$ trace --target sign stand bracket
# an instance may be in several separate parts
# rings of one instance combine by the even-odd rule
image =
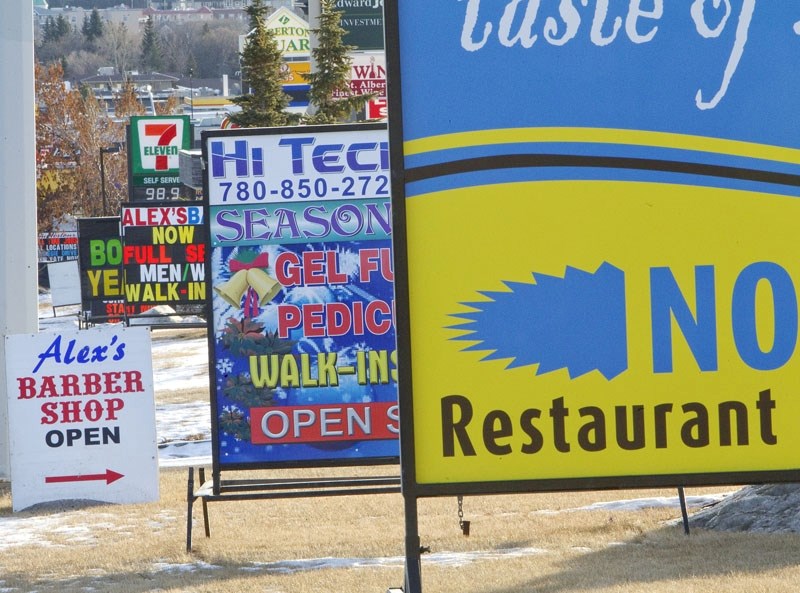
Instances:
[[[192,552],[192,514],[194,502],[199,499],[202,505],[205,535],[210,538],[210,529],[208,503],[213,502],[291,498],[400,493],[400,476],[337,477],[329,478],[296,478],[219,480],[218,489],[214,489],[214,480],[205,480],[205,468],[197,468],[200,485],[195,491],[194,468],[190,467],[188,472],[187,491],[187,525],[186,548],[187,552]]]

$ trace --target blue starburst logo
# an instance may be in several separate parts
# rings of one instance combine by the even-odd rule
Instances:
[[[573,379],[597,369],[608,381],[625,371],[628,366],[624,271],[605,262],[593,273],[568,266],[563,278],[537,273],[532,274],[535,283],[504,282],[510,291],[479,291],[488,301],[461,303],[475,311],[452,314],[463,321],[450,327],[467,332],[451,339],[476,343],[464,347],[463,351],[490,351],[482,360],[512,359],[507,368],[538,364],[537,375],[565,368]]]

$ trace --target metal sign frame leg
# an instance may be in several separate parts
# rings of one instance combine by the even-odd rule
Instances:
[[[405,517],[405,552],[406,556],[405,577],[405,585],[404,589],[405,593],[422,593],[421,574],[421,550],[418,526],[418,515],[417,498],[408,494],[404,495]]]
[[[690,535],[690,530],[688,512],[684,488],[683,486],[678,486],[678,493],[681,512],[682,518],[683,527],[685,535]]]

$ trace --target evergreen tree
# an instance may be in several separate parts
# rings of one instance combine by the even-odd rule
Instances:
[[[316,68],[314,72],[302,75],[310,83],[309,100],[315,111],[312,115],[306,118],[307,123],[316,124],[325,124],[346,121],[354,111],[358,111],[374,94],[353,94],[349,84],[351,73],[352,60],[348,53],[356,48],[345,44],[343,39],[347,31],[340,26],[343,12],[335,10],[335,0],[321,0],[319,23],[319,28],[311,30],[317,37],[317,45],[311,52]]]
[[[72,31],[70,24],[63,15],[59,15],[55,20],[53,17],[48,16],[43,29],[43,43],[56,42],[67,36]]]
[[[152,17],[148,17],[143,30],[141,50],[142,50],[141,61],[143,70],[150,72],[154,72],[160,70],[162,62],[161,50],[157,34],[153,22]]]
[[[52,16],[48,16],[45,22],[42,30],[43,36],[43,43],[47,43],[53,41],[54,37],[55,26],[55,22]]]
[[[71,26],[67,20],[63,15],[59,15],[56,20],[55,25],[55,33],[56,39],[61,39],[65,37],[70,34],[72,30]]]
[[[90,35],[89,30],[90,24],[89,19],[89,15],[85,15],[83,21],[81,28],[81,32],[84,37],[88,43]]]
[[[194,73],[199,73],[199,69],[194,53],[189,53],[186,59],[186,68],[188,73],[190,77],[194,76]]]
[[[272,127],[290,124],[293,119],[285,111],[291,99],[283,90],[282,85],[283,75],[282,71],[283,59],[274,35],[265,25],[267,9],[262,0],[253,0],[252,4],[245,9],[249,17],[251,31],[248,35],[244,49],[241,54],[241,66],[245,89],[249,87],[249,92],[233,99],[234,103],[240,106],[241,110],[230,117],[231,122],[241,127]]]
[[[92,47],[95,41],[103,36],[103,23],[100,17],[98,10],[95,8],[84,19],[81,31],[88,44]]]

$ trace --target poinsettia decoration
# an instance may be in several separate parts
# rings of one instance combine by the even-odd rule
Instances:
[[[290,353],[297,341],[278,338],[277,331],[271,332],[265,329],[262,323],[253,319],[245,318],[241,320],[231,317],[226,322],[221,338],[223,346],[229,350],[234,356],[244,357],[268,354],[277,354],[282,355]]]
[[[226,407],[220,417],[220,427],[228,434],[239,440],[250,440],[250,430],[247,412],[251,408],[273,405],[274,391],[268,387],[256,387],[248,373],[232,373],[226,377],[222,386],[222,392],[234,405]],[[253,319],[245,318],[241,320],[231,317],[226,322],[221,339],[223,346],[229,350],[233,356],[240,358],[255,356],[276,354],[282,357],[291,353],[296,341],[278,338],[277,331],[271,332],[265,329],[263,324]]]
[[[223,391],[227,398],[248,408],[271,405],[274,396],[272,390],[268,387],[256,387],[252,382],[251,378],[248,374],[242,373],[237,375],[232,375],[227,378],[223,387]]]
[[[224,408],[222,413],[219,417],[219,425],[222,431],[232,436],[238,440],[245,441],[249,440],[251,435],[250,428],[247,417],[243,411],[234,406],[229,406]]]

